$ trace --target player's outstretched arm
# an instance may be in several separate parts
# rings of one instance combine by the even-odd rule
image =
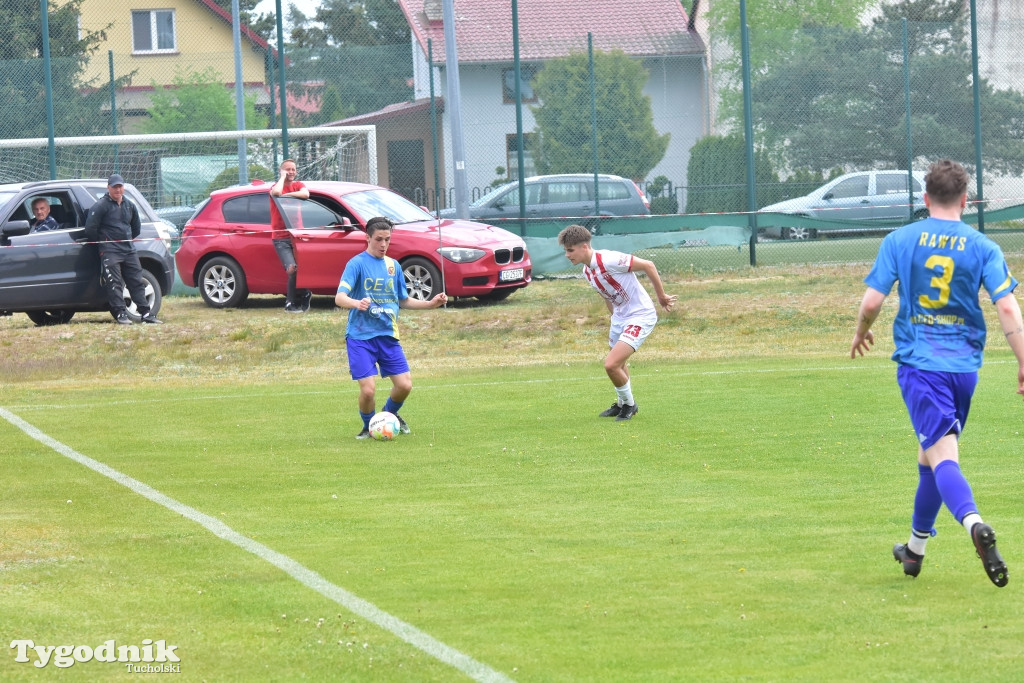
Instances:
[[[851,345],[850,354],[851,359],[855,358],[858,354],[862,356],[874,345],[873,333],[870,328],[876,319],[886,298],[886,294],[869,287],[865,292],[858,314],[856,331]]]
[[[448,297],[444,292],[440,292],[429,300],[425,300],[414,299],[410,297],[399,301],[400,308],[419,309],[428,309],[437,308],[447,303]]]
[[[1008,343],[1018,362],[1018,386],[1017,393],[1024,395],[1024,323],[1019,304],[1014,294],[1012,293],[997,300],[996,306],[1001,326]]]
[[[651,282],[656,294],[658,302],[664,309],[667,312],[671,311],[677,300],[677,296],[673,295],[668,295],[665,291],[660,276],[654,263],[647,260],[638,258],[634,256],[630,270],[634,271],[639,270],[645,273]]]

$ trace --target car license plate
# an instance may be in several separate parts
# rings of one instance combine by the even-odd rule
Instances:
[[[524,269],[520,268],[500,271],[499,280],[503,282],[516,280],[520,280],[524,278]]]

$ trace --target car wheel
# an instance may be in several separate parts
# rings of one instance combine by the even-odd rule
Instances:
[[[584,225],[593,237],[601,234],[601,224],[600,220],[589,220]]]
[[[814,230],[802,227],[788,227],[783,229],[783,235],[784,239],[790,239],[797,240],[810,239],[815,237],[816,233]]]
[[[914,221],[924,220],[930,216],[928,209],[922,209],[914,212],[913,217]]]
[[[152,315],[158,315],[162,302],[162,295],[157,277],[143,268],[142,277],[144,281],[146,301]],[[138,307],[131,297],[126,286],[123,290],[124,303],[130,319],[134,322],[139,322],[141,318]]]
[[[441,275],[439,269],[427,259],[419,257],[412,257],[402,263],[403,272],[410,298],[426,301],[431,299],[441,291]]]
[[[74,311],[58,309],[50,311],[27,311],[26,314],[37,326],[48,326],[64,324],[68,323],[74,316]]]
[[[235,260],[227,257],[216,257],[207,262],[200,271],[198,282],[201,296],[208,305],[215,308],[225,308],[236,307],[242,304],[248,296],[247,282],[243,269]]]
[[[506,287],[508,288],[495,289],[488,293],[476,297],[479,301],[487,303],[493,303],[502,301],[508,298],[517,288],[513,287]]]

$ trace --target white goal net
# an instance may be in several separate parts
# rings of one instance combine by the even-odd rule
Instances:
[[[281,129],[190,133],[54,138],[57,178],[104,178],[117,171],[140,190],[154,207],[194,205],[206,198],[211,190],[239,183],[239,140],[244,140],[248,180],[276,181],[278,164],[284,159]],[[337,180],[377,184],[376,130],[374,126],[335,126],[288,130],[288,157],[295,160],[302,180]],[[0,140],[0,184],[50,180],[49,142],[47,138]]]

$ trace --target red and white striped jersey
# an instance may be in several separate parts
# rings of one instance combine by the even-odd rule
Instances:
[[[633,261],[632,254],[609,250],[595,250],[591,263],[584,266],[584,274],[588,282],[597,290],[600,295],[613,305],[612,320],[624,320],[657,313],[651,298],[634,273],[630,271]]]

